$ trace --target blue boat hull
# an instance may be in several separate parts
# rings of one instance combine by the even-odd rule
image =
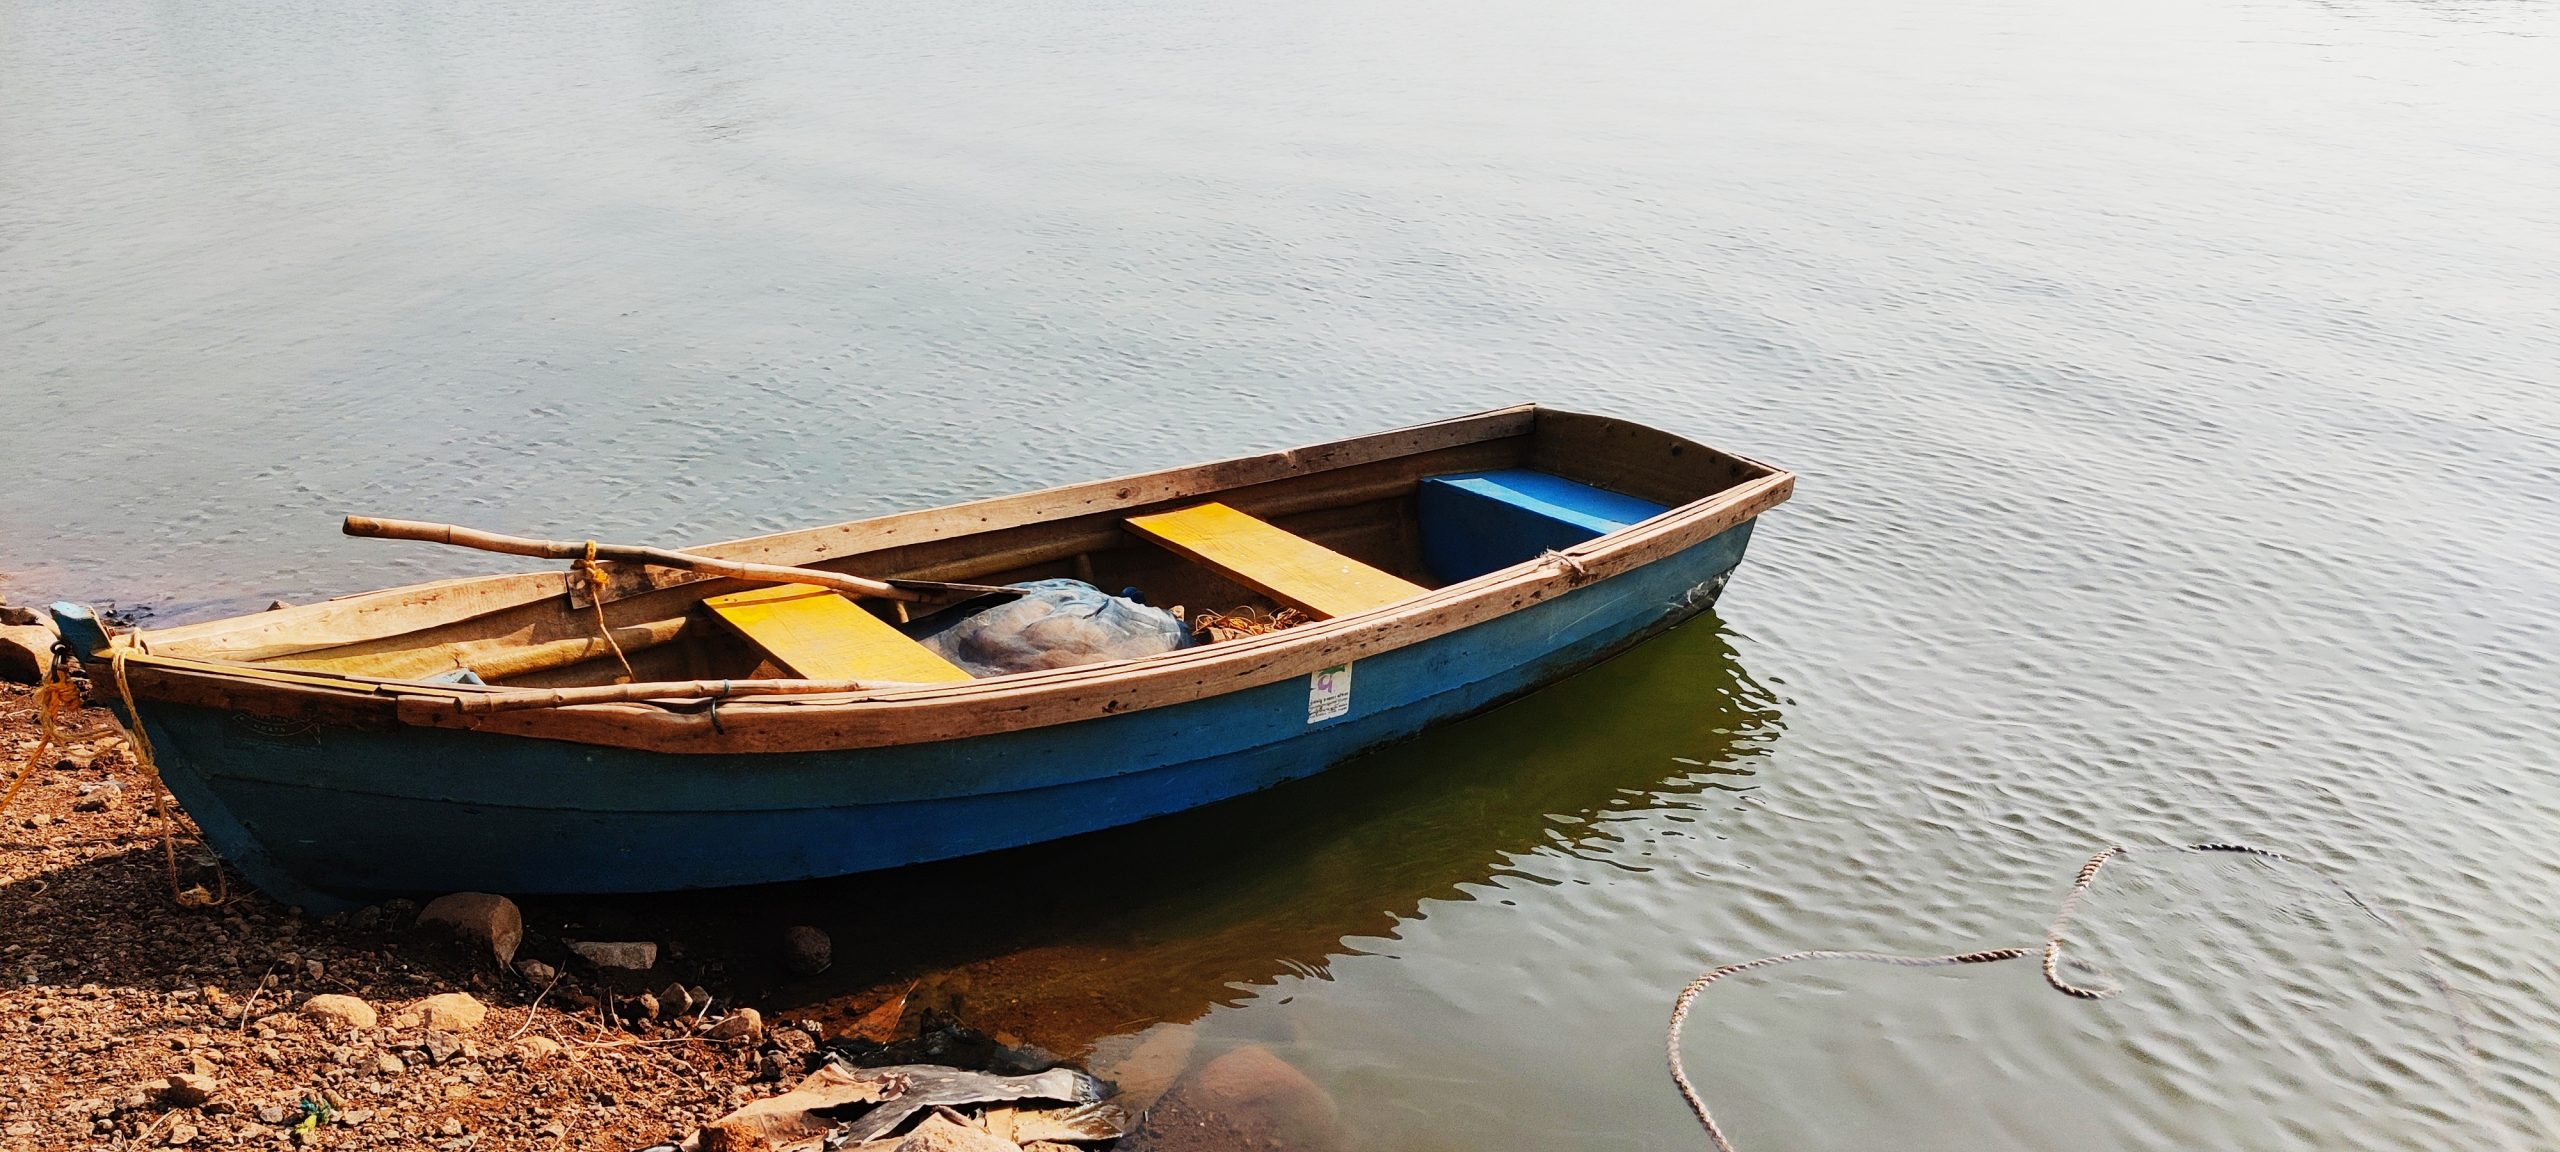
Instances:
[[[1746,550],[1748,520],[1686,550],[1494,619],[1356,662],[1346,714],[1310,723],[1310,682],[1299,677],[1176,705],[1019,731],[892,747],[729,756],[671,754],[461,730],[285,727],[209,708],[156,702],[143,709],[167,784],[216,850],[269,895],[319,911],[394,895],[474,890],[527,894],[629,892],[736,886],[870,871],[1047,841],[1198,807],[1287,782],[1543,686],[1684,620],[1709,606]]]

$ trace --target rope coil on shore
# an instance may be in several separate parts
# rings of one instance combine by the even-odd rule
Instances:
[[[1717,1152],[1738,1152],[1719,1126],[1685,1071],[1680,1053],[1682,1029],[1697,997],[1712,983],[1729,976],[1804,960],[1847,959],[1904,967],[1934,967],[1992,963],[2022,958],[2031,950],[2011,947],[1936,956],[1913,956],[1849,950],[1807,950],[1726,965],[1705,972],[1687,985],[1675,1000],[1667,1028],[1666,1047],[1671,1078]],[[2448,1008],[2460,1050],[2457,1064],[2476,1105],[2486,1114],[2489,1095],[2476,1070],[2479,1057],[2461,995],[2427,957],[2410,932],[2330,874],[2269,849],[2234,843],[2199,843],[2172,847],[2180,852],[2240,854],[2301,867],[2323,880],[2362,912],[2394,932],[2417,957],[2419,965]],[[2108,862],[2133,850],[2111,844],[2084,863],[2050,925],[2040,953],[2044,982],[2057,991],[2077,999],[2096,1000],[2114,997],[2121,986],[2089,987],[2071,983],[2062,976],[2066,932],[2082,898]],[[2513,1148],[2512,1136],[2500,1127],[2500,1146]]]
[[[56,654],[44,681],[35,691],[39,714],[39,741],[28,755],[4,793],[0,793],[0,812],[4,812],[33,777],[38,766],[59,740],[59,723],[61,715],[80,706],[79,690],[68,673],[69,660],[57,646]]]

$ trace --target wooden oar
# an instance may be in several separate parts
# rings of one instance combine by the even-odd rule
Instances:
[[[993,594],[1020,595],[1019,590],[993,586],[904,579],[878,580],[806,568],[736,561],[658,548],[597,543],[592,545],[596,559],[672,568],[760,583],[806,583],[852,595],[903,601],[921,601],[927,593]],[[434,542],[496,553],[580,561],[588,556],[589,542],[549,541],[487,532],[453,525],[347,515],[342,530],[349,536]]]

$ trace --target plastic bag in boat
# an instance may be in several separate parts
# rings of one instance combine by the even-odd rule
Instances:
[[[973,675],[982,677],[1155,655],[1185,646],[1188,634],[1179,619],[1168,612],[1128,598],[1106,594],[1093,585],[1072,579],[1052,579],[1008,585],[1024,591],[1022,596],[961,617],[916,637],[921,643]]]

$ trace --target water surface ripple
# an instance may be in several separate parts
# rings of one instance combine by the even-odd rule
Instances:
[[[1935,951],[2032,940],[2075,864],[2100,843],[2240,839],[2300,853],[2396,911],[2479,1006],[2489,1116],[2466,1103],[2448,1031],[2406,949],[2312,882],[2245,861],[2136,856],[2094,896],[2082,951],[2129,985],[2095,1006],[2052,996],[2024,970],[1796,969],[1713,991],[1692,1030],[1691,1068],[1747,1149],[2490,1149],[2489,1123],[2545,1147],[2560,1129],[2552,1054],[2560,1029],[2560,667],[2560,9],[2548,0],[2055,0],[1197,6],[759,2],[170,5],[0,0],[0,559],[8,594],[150,601],[175,617],[493,568],[483,557],[335,537],[339,513],[428,516],[535,534],[701,541],[1309,441],[1525,399],[1637,416],[1798,469],[1802,495],[1768,523],[1717,617],[1547,696],[1296,792],[1037,860],[1095,883],[1066,909],[876,955],[869,978],[964,966],[980,998],[1042,1021],[1041,1000],[1101,1004],[1063,1043],[1173,1019],[1216,1044],[1274,1042],[1336,1092],[1365,1149],[1692,1149],[1699,1138],[1661,1074],[1657,1039],[1670,994],[1702,965],[1809,946]],[[966,867],[918,881],[920,892],[988,893]]]

